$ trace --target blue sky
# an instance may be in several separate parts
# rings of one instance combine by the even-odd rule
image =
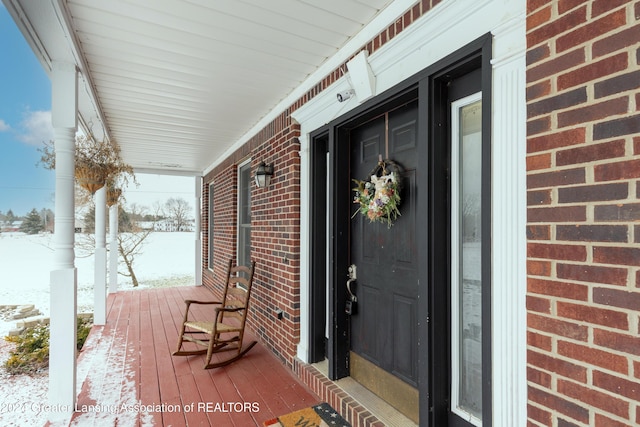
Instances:
[[[55,175],[38,164],[40,157],[38,150],[44,141],[53,140],[53,130],[51,126],[51,89],[50,80],[4,6],[0,1],[0,86],[0,212],[6,214],[9,209],[17,216],[24,216],[33,209],[54,208]],[[194,197],[194,180],[190,177],[161,176],[136,174],[140,185],[125,190],[127,205],[136,204],[150,208],[157,202],[163,203],[170,197],[181,198],[193,205]]]
[[[0,132],[0,212],[5,213],[10,209],[17,215],[24,215],[32,209],[53,208],[54,173],[36,165],[40,157],[37,148],[41,146],[43,141],[53,139],[53,134],[50,122],[51,88],[49,79],[2,3],[0,3],[0,56]]]

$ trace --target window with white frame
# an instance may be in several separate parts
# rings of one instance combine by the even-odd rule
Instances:
[[[208,259],[207,261],[208,267],[211,271],[213,269],[214,255],[214,194],[214,184],[213,182],[208,185],[208,252]]]
[[[239,165],[238,172],[238,227],[237,231],[238,235],[237,244],[237,264],[242,265],[249,266],[251,262],[251,163],[249,160]]]

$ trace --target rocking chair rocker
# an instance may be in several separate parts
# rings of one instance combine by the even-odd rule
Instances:
[[[223,295],[222,301],[207,301],[185,300],[186,306],[184,318],[178,342],[178,350],[173,353],[174,356],[184,356],[206,354],[204,370],[225,366],[239,359],[258,342],[254,341],[243,349],[243,338],[256,261],[252,262],[250,267],[240,266],[233,267],[230,259],[227,271],[227,279]],[[189,320],[189,310],[192,305],[217,305],[212,320],[202,321]],[[236,350],[236,354],[231,357],[221,361],[211,363],[212,356],[217,353]],[[182,349],[185,340],[206,347],[205,349],[187,350]]]

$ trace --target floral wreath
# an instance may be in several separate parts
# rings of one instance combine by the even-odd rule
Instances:
[[[385,223],[390,228],[400,214],[398,206],[401,200],[400,196],[401,184],[399,172],[400,168],[398,164],[390,160],[384,160],[380,159],[376,167],[371,171],[369,180],[364,181],[353,179],[357,186],[352,189],[355,193],[353,202],[359,205],[359,209],[353,214],[352,219],[359,212],[373,222],[379,221]],[[387,167],[396,169],[389,172]]]

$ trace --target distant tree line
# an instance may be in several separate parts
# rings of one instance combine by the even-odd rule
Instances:
[[[39,211],[34,208],[25,216],[16,216],[10,208],[6,214],[0,211],[0,230],[8,230],[15,231],[14,227],[19,224],[17,230],[28,234],[36,234],[45,231],[52,231],[53,227],[54,213],[49,209],[42,209]]]
[[[183,198],[170,198],[165,203],[154,206],[154,213],[148,213],[147,209],[136,205],[126,208],[119,204],[119,231],[126,232],[135,231],[142,222],[153,223],[164,220],[172,221],[176,230],[185,230],[191,218],[192,208]],[[34,208],[26,216],[16,216],[10,208],[6,213],[0,212],[0,230],[20,231],[29,234],[36,234],[44,231],[53,232],[54,212],[49,209],[38,210]],[[89,206],[82,218],[83,222],[83,232],[92,233],[95,229],[95,207],[90,199],[88,200],[77,200],[76,206]],[[11,228],[19,222],[18,230]]]
[[[164,220],[168,220],[175,224],[175,229],[180,230],[185,229],[189,222],[192,208],[186,201],[180,198],[171,198],[162,205],[156,204],[153,208],[155,213],[149,213],[146,208],[133,204],[127,210],[119,204],[118,225],[119,231],[126,232],[130,232],[140,228],[142,223],[155,223]],[[90,233],[95,229],[95,205],[91,206],[83,218],[84,226],[84,231]]]

